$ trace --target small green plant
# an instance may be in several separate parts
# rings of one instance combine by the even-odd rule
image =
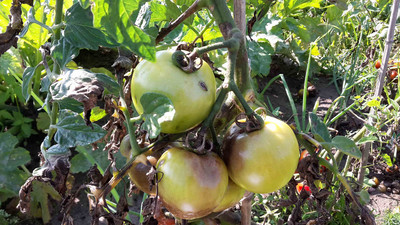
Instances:
[[[396,210],[391,211],[387,211],[385,215],[384,216],[382,225],[399,225],[400,223],[400,216],[399,207],[397,207]]]

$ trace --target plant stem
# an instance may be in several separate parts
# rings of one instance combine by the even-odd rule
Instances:
[[[57,119],[59,110],[59,106],[57,102],[53,102],[52,105],[50,121],[50,125],[48,133],[49,140],[51,141],[57,129],[53,126],[51,125],[55,125],[57,123]]]
[[[51,141],[57,129],[53,127],[55,126],[51,126],[56,124],[59,110],[59,106],[57,102],[54,102],[50,105],[52,105],[50,116],[51,120],[50,121],[50,125],[48,133],[49,140]],[[55,17],[55,25],[60,24],[62,21],[63,7],[63,0],[57,0],[56,2]],[[56,40],[60,39],[61,35],[61,33],[60,29],[56,29],[54,35],[54,40]],[[60,68],[59,68],[57,63],[53,63],[53,71],[57,74],[61,73],[60,72]]]
[[[302,127],[298,129],[302,129],[304,132],[306,128],[306,116],[307,118],[306,111],[307,102],[308,84],[308,80],[310,72],[311,58],[311,53],[313,45],[314,44],[311,44],[309,50],[309,54],[307,66],[306,72],[303,89],[302,109]]]

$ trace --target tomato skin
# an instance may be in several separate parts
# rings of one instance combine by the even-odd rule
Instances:
[[[381,67],[381,63],[378,59],[375,64],[375,68],[378,69]]]
[[[394,80],[397,76],[398,74],[397,70],[391,70],[390,73],[390,80]]]
[[[144,60],[139,63],[135,69],[131,83],[131,90],[132,100],[136,110],[139,114],[143,114],[143,107],[139,99],[145,94],[150,92],[162,94],[169,98],[174,106],[175,114],[172,120],[161,122],[161,132],[166,133],[181,133],[201,123],[208,115],[216,99],[216,81],[212,70],[208,64],[204,62],[200,69],[192,73],[186,73],[172,63],[172,55],[174,51],[170,50],[156,52],[156,62],[152,62]]]
[[[304,185],[303,182],[299,183],[296,185],[296,189],[299,194],[304,187],[304,190],[308,192],[310,194],[311,194],[311,190],[309,186],[308,185]]]
[[[306,157],[310,156],[309,152],[307,150],[303,150],[300,155],[299,161]]]
[[[245,192],[245,190],[244,189],[240,187],[230,179],[229,180],[227,188],[227,189],[224,194],[223,198],[217,207],[217,208],[214,209],[213,212],[219,212],[234,206],[237,202],[241,200]]]
[[[214,153],[207,153],[204,155],[198,155],[185,149],[178,147],[172,147],[165,152],[160,158],[157,163],[157,169],[158,187],[159,195],[165,207],[175,216],[182,219],[194,219],[206,216],[212,212],[218,205],[221,201],[227,188],[228,182],[228,173],[224,162]]]
[[[273,117],[267,116],[264,120],[264,127],[260,130],[249,133],[241,133],[237,135],[234,134],[237,129],[235,126],[231,127],[225,140],[224,149],[224,159],[227,166],[230,178],[237,184],[246,190],[256,193],[268,193],[276,191],[287,184],[292,177],[297,167],[299,159],[299,146],[296,138],[291,128],[284,122]]]

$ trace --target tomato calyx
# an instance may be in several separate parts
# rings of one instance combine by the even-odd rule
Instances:
[[[201,155],[211,151],[214,149],[214,143],[210,140],[207,138],[207,134],[206,129],[200,129],[196,132],[197,131],[189,132],[187,133],[185,139],[185,144],[189,149],[197,154]]]
[[[264,124],[261,124],[260,122],[255,115],[255,113],[249,116],[244,113],[240,113],[235,119],[235,124],[244,132],[248,133],[262,129],[262,128]]]
[[[201,68],[203,64],[203,59],[199,58],[197,53],[195,52],[192,53],[188,55],[183,52],[184,51],[176,50],[172,55],[172,61],[174,65],[178,67],[183,71],[187,73],[191,73],[196,71],[200,69]]]

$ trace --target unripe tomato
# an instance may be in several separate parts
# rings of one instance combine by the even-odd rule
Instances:
[[[193,219],[203,217],[209,214],[220,204],[228,185],[228,173],[224,162],[214,153],[208,153],[204,155],[199,155],[188,150],[178,147],[172,147],[165,152],[160,158],[157,163],[157,177],[159,180],[158,187],[159,195],[164,205],[175,216],[182,219]]]
[[[240,187],[230,179],[229,180],[228,185],[222,200],[221,201],[217,207],[217,208],[214,209],[213,212],[219,212],[234,206],[236,204],[241,200],[245,192],[245,190],[244,189]]]
[[[186,73],[172,63],[172,58],[173,50],[165,50],[156,53],[156,62],[152,62],[145,60],[141,61],[135,69],[131,83],[131,88],[132,100],[135,107],[139,114],[143,114],[143,107],[139,99],[146,93],[154,93],[163,94],[171,100],[175,110],[175,114],[172,120],[161,122],[161,132],[166,133],[178,133],[183,132],[199,124],[208,116],[215,101],[216,95],[216,81],[212,70],[208,64],[204,62],[200,69],[192,73]]]
[[[284,122],[273,117],[267,116],[264,120],[264,127],[260,130],[249,133],[241,133],[237,134],[235,126],[232,126],[225,140],[224,147],[224,157],[228,170],[230,178],[237,184],[246,190],[256,193],[268,193],[276,191],[288,183],[296,170],[299,158],[299,148],[297,140],[291,128]]]
[[[137,156],[133,163],[133,165],[128,172],[130,180],[135,184],[138,189],[148,194],[152,195],[156,195],[156,186],[151,186],[148,176],[147,178],[147,173],[151,170],[152,166],[156,165],[157,160],[160,156],[150,150],[138,156]],[[131,158],[131,147],[129,141],[129,135],[126,135],[121,142],[120,149],[121,154],[127,158],[127,163]]]

